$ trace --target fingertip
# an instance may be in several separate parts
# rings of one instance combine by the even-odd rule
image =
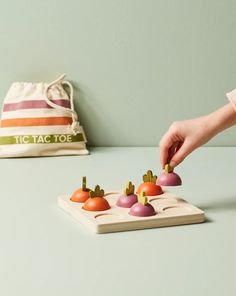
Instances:
[[[169,152],[170,146],[171,148],[174,143],[174,141],[171,135],[172,135],[172,133],[168,131],[162,138],[160,142],[159,141],[159,146],[160,160],[161,166],[164,170],[165,164],[169,162],[169,158],[170,156]]]
[[[165,165],[165,164],[162,160],[161,164],[161,168],[164,169]]]
[[[160,154],[160,162],[162,169],[164,165],[164,163],[163,156]]]
[[[177,165],[176,161],[171,160],[170,162],[170,166],[173,168],[175,168],[178,164]]]
[[[168,157],[167,152],[169,150],[164,149],[160,149],[160,153],[159,151],[160,155],[160,163],[162,168],[164,168],[165,164],[166,164],[167,158]]]

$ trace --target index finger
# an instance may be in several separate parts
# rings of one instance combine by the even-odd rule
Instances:
[[[162,168],[164,168],[165,164],[168,163],[169,155],[169,150],[174,144],[175,143],[172,137],[170,132],[168,131],[162,138],[159,144],[160,154],[160,160]]]

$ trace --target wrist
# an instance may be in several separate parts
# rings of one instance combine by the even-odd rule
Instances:
[[[202,117],[203,123],[203,127],[206,132],[206,133],[209,137],[210,138],[214,137],[214,136],[221,131],[219,131],[220,127],[219,122],[216,117],[215,114],[211,113]]]
[[[205,116],[206,126],[206,127],[213,135],[213,136],[224,130],[233,126],[236,125],[236,113],[232,105],[229,103],[221,108]]]

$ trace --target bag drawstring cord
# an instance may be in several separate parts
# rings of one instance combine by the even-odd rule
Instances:
[[[65,111],[71,114],[72,118],[72,123],[71,127],[74,134],[77,134],[79,125],[78,118],[76,111],[74,109],[73,91],[73,87],[71,83],[69,81],[65,80],[64,79],[66,75],[67,74],[62,74],[61,76],[47,85],[45,89],[45,93],[44,98],[48,105],[52,107],[53,108]],[[63,85],[67,85],[69,87],[70,91],[69,97],[70,101],[70,104],[71,108],[67,108],[56,104],[49,99],[48,94],[49,89],[54,85],[59,84],[61,83],[63,87]]]

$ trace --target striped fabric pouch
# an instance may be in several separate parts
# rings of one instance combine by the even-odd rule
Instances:
[[[68,155],[84,155],[89,153],[86,147],[86,138],[82,126],[79,125],[77,113],[74,109],[73,94],[73,88],[70,82],[64,80],[65,75],[50,83],[43,83],[16,82],[12,84],[4,100],[2,110],[0,126],[0,157],[22,157],[45,156]],[[65,87],[69,88],[69,94],[66,92]]]

